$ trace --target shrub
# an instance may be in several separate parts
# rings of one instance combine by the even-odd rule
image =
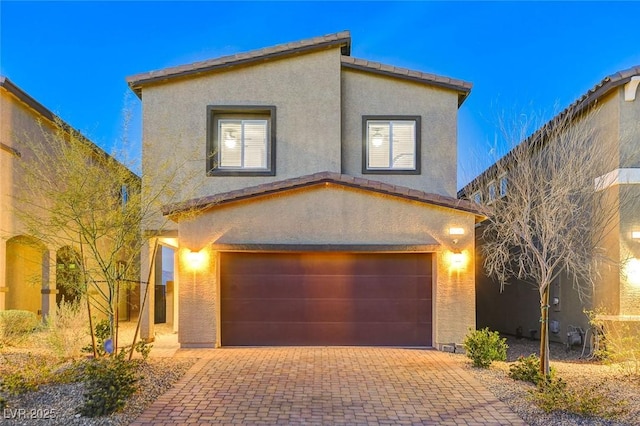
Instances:
[[[104,342],[109,338],[111,333],[109,320],[104,319],[95,323],[94,329],[94,333],[96,340],[96,348],[98,356],[102,356],[106,354],[104,346]],[[91,343],[90,343],[81,349],[84,352],[91,353],[93,352],[93,348]]]
[[[538,384],[541,378],[540,369],[540,359],[536,354],[532,354],[527,357],[520,356],[509,368],[509,375],[512,379],[529,382],[534,384]]]
[[[80,413],[89,417],[96,417],[110,414],[123,408],[127,400],[136,390],[136,383],[139,378],[136,374],[136,362],[125,360],[125,351],[113,356],[89,360],[85,370],[85,385],[84,404],[80,409]]]
[[[601,389],[601,385],[582,387],[575,389],[569,389],[567,383],[560,378],[550,376],[539,381],[537,389],[531,392],[534,400],[538,406],[546,412],[561,411],[577,414],[586,417],[597,417],[611,419],[616,417],[625,412],[626,401],[613,401],[608,397],[606,392]]]
[[[137,352],[141,354],[142,358],[146,361],[153,346],[153,345],[148,342],[144,340],[140,340],[135,344],[134,349]]]
[[[14,364],[8,361],[7,370],[2,373],[2,381],[0,384],[0,390],[10,395],[19,395],[28,392],[38,390],[39,386],[56,380],[52,372],[51,363],[46,359],[28,354],[26,360]]]
[[[19,310],[7,310],[5,311],[0,311],[0,344],[8,344],[15,343],[21,338],[37,329],[40,323],[35,313],[29,311]]]
[[[86,305],[77,303],[61,301],[56,312],[55,316],[51,316],[46,320],[47,332],[45,339],[48,347],[54,354],[60,358],[67,359],[73,358],[79,355],[82,349],[82,343],[87,334],[86,324],[87,322],[87,312]]]
[[[596,344],[593,351],[595,357],[616,365],[624,373],[628,375],[640,376],[640,323],[629,323],[607,320],[602,311],[597,312],[586,312],[589,317],[592,328],[597,334]]]
[[[498,332],[492,332],[487,328],[483,328],[485,329],[472,331],[465,337],[464,344],[467,355],[473,362],[473,367],[488,368],[493,361],[506,361],[506,351],[508,347],[506,344],[506,339],[501,338]]]

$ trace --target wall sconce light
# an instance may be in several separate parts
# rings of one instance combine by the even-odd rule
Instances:
[[[185,255],[188,267],[194,271],[203,269],[206,264],[207,256],[206,252],[203,250],[195,252],[190,251]]]
[[[632,231],[631,236],[631,238],[636,240],[640,240],[640,231]]]
[[[461,269],[465,266],[466,260],[466,254],[459,250],[455,250],[449,253],[449,262],[452,269],[460,270]]]
[[[450,228],[449,229],[449,234],[452,235],[461,236],[459,235],[464,235],[464,228],[458,227],[452,227]]]
[[[630,258],[626,263],[625,267],[625,271],[627,278],[628,282],[636,286],[640,286],[640,259],[636,258]]]

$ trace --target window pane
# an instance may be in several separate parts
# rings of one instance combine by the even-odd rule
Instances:
[[[267,168],[267,120],[253,120],[251,121],[243,121],[244,139],[244,168]]]
[[[392,167],[395,169],[415,169],[415,122],[403,121],[405,122],[392,122],[392,129],[393,143],[392,147],[393,157],[393,162]]]
[[[369,121],[367,124],[367,134],[368,168],[390,168],[390,147],[389,140],[390,126],[388,122],[383,122]]]
[[[219,120],[219,127],[218,136],[220,139],[218,146],[220,151],[219,156],[220,162],[219,167],[242,167],[242,144],[241,121],[237,120]]]

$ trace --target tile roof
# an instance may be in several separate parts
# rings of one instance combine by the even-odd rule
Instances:
[[[343,55],[341,59],[343,67],[384,75],[400,78],[454,90],[459,92],[459,105],[461,105],[469,94],[472,87],[472,83],[443,76],[387,65],[377,62],[365,60]]]
[[[421,191],[402,186],[397,186],[377,181],[331,172],[320,172],[314,174],[268,183],[204,197],[164,206],[162,210],[163,214],[170,216],[189,211],[206,209],[229,203],[291,190],[325,184],[340,185],[398,197],[406,199],[472,213],[479,217],[483,217],[477,204],[468,201]]]
[[[151,83],[168,80],[174,78],[203,73],[208,71],[262,61],[335,46],[341,46],[343,54],[350,55],[351,38],[349,30],[322,36],[241,53],[169,68],[137,74],[126,78],[127,82],[132,90],[140,97],[143,85]]]
[[[613,90],[625,84],[630,81],[632,77],[640,75],[640,64],[630,68],[617,72],[606,77],[566,108],[537,130],[530,136],[513,149],[516,149],[521,146],[526,146],[540,140],[545,132],[553,128],[558,123],[563,123],[563,119],[580,115],[584,111]],[[458,191],[458,197],[469,196],[471,191],[477,186],[477,181],[492,173],[496,173],[497,163],[509,161],[513,151],[512,150]]]

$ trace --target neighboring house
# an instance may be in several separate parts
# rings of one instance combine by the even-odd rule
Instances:
[[[456,199],[458,109],[470,92],[471,83],[350,57],[349,31],[132,76],[126,79],[143,104],[143,158],[146,169],[192,176],[187,184],[170,189],[177,202],[165,206],[164,213],[172,222],[146,225],[145,233],[152,236],[142,270],[148,269],[155,239],[160,242],[148,302],[145,306],[142,336],[153,339],[155,316],[160,314],[177,329],[182,347],[212,347],[234,345],[399,345],[437,347],[451,343],[461,343],[468,330],[475,327],[474,268],[474,224],[481,219],[473,203]],[[143,187],[154,188],[162,178],[147,182],[143,177]],[[190,162],[193,151],[199,158]]]
[[[81,279],[79,265],[80,247],[72,245],[52,246],[30,234],[19,214],[22,195],[18,196],[18,187],[22,179],[18,162],[27,161],[33,157],[30,147],[39,146],[47,147],[47,136],[55,135],[59,128],[72,129],[49,110],[5,77],[0,76],[0,310],[28,310],[44,317],[53,313],[60,300],[75,300],[78,296],[71,286],[57,285],[62,282],[75,282]],[[137,315],[136,308],[139,297],[137,293],[132,295],[132,304],[127,303],[129,293],[123,290],[119,312],[122,319]],[[101,156],[107,154],[87,140]],[[37,205],[43,200],[33,200],[33,205]]]
[[[581,302],[568,277],[562,276],[553,283],[550,294],[550,340],[566,343],[569,332],[578,326],[585,332],[590,328],[589,320],[584,310],[604,310],[609,320],[619,323],[631,323],[640,321],[640,213],[636,207],[624,202],[622,208],[618,208],[615,217],[615,227],[612,235],[603,242],[603,249],[614,262],[603,267],[600,271],[601,275],[591,298]],[[561,113],[580,118],[580,112],[597,106],[597,114],[587,115],[598,132],[598,143],[619,154],[617,162],[607,170],[594,171],[594,182],[605,182],[604,190],[609,191],[613,201],[617,206],[620,195],[624,192],[640,199],[640,162],[628,154],[640,151],[640,95],[637,90],[640,83],[640,65],[607,77]],[[476,281],[477,327],[489,327],[504,333],[516,334],[518,327],[526,337],[540,328],[540,296],[537,288],[514,279],[500,293],[500,284],[487,277],[483,269],[481,250],[482,224],[477,231]],[[485,171],[458,192],[458,196],[480,203],[489,203],[497,197],[509,197],[509,174],[499,174],[495,165]],[[535,140],[539,130],[527,140]]]

